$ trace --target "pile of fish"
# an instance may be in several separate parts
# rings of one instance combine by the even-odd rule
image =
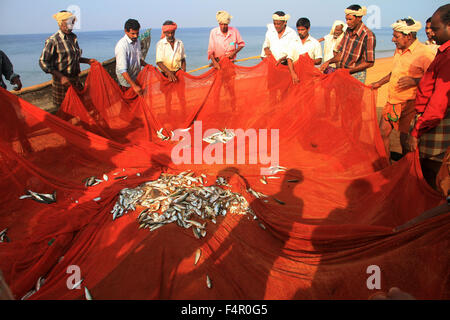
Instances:
[[[224,188],[227,184],[225,178],[219,177],[214,185],[204,186],[206,175],[195,177],[193,172],[186,171],[176,175],[163,173],[158,180],[147,182],[133,189],[126,188],[121,190],[112,212],[114,220],[131,210],[135,210],[138,205],[146,208],[137,216],[141,228],[148,228],[153,231],[167,224],[176,222],[181,227],[192,228],[195,237],[199,239],[206,236],[206,227],[208,220],[215,224],[217,216],[224,216],[228,213],[235,214],[250,214],[256,217],[245,198],[241,195]]]

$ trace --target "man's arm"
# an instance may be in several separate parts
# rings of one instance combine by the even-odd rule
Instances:
[[[134,81],[132,79],[128,73],[129,72],[124,72],[120,74],[124,77],[124,78],[131,86],[137,94],[141,96],[143,95],[143,91],[141,87]]]
[[[142,96],[143,92],[142,88],[131,78],[127,71],[128,69],[128,65],[126,57],[126,48],[123,47],[120,42],[116,45],[115,49],[116,65],[116,69],[123,77],[138,95]]]
[[[340,60],[341,56],[341,52],[338,52],[334,51],[334,57],[329,60],[323,63],[319,69],[319,70],[323,72],[329,65],[329,64],[338,63]]]
[[[367,69],[373,66],[374,64],[374,62],[364,62],[357,66],[358,67],[350,68],[348,69],[350,73],[351,74],[359,72]]]
[[[239,46],[239,47],[232,52],[233,53],[228,54],[228,58],[231,60],[234,60],[239,52],[245,47],[243,46]]]
[[[288,67],[292,80],[293,84],[298,84],[300,82],[298,77],[296,73],[294,68],[293,61],[291,58],[287,58]]]
[[[185,73],[186,71],[186,60],[184,57],[181,61],[181,68]]]
[[[272,53],[270,49],[270,41],[268,36],[268,32],[266,32],[266,36],[262,47],[261,55],[261,59],[268,57],[272,55]]]
[[[411,152],[415,151],[417,148],[420,136],[426,132],[438,126],[446,114],[449,102],[448,92],[450,92],[450,61],[446,61],[437,68],[439,72],[431,77],[436,78],[432,94],[426,105],[424,110],[415,123],[414,127],[407,139],[408,150]],[[417,103],[421,90],[421,88],[419,84],[416,102],[416,111],[417,109]],[[430,75],[426,75],[423,77],[427,77]]]
[[[379,88],[390,81],[391,73],[390,73],[381,79],[369,85],[373,89],[377,89]]]
[[[322,50],[321,46],[319,42],[317,42],[314,49],[314,64],[316,65],[320,65],[322,62],[323,58],[322,54]]]
[[[93,59],[92,59],[81,57],[80,59],[80,63],[83,63],[91,65],[93,63],[97,62],[97,60]]]
[[[61,72],[58,71],[54,65],[53,60],[56,59],[56,46],[52,40],[48,39],[45,43],[41,56],[39,60],[39,65],[44,72],[50,74],[62,84],[65,86],[69,86],[70,82],[68,78],[64,76]]]
[[[2,60],[2,69],[1,67],[2,72],[6,79],[7,80],[9,80],[12,85],[16,85],[17,87],[13,88],[16,92],[22,88],[22,84],[19,75],[14,73],[12,64],[7,56],[4,52],[0,51],[0,52],[2,56],[1,62]]]
[[[366,49],[365,50],[363,57],[364,61],[359,65],[357,67],[351,68],[348,69],[350,73],[351,74],[359,72],[367,69],[372,67],[374,65],[375,57],[375,47],[376,43],[375,36],[373,33],[369,32],[364,40],[365,44],[366,45],[362,47]]]
[[[169,80],[169,81],[174,82],[178,81],[178,80],[174,72],[170,71],[164,64],[164,63],[160,61],[161,62],[157,62],[158,67],[166,74]]]

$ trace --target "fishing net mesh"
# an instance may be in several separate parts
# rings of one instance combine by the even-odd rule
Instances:
[[[123,92],[99,63],[93,64],[82,93],[70,87],[60,109],[54,116],[2,89],[0,95],[2,113],[0,131],[0,229],[8,228],[8,242],[0,243],[0,268],[15,297],[19,299],[33,288],[41,276],[46,282],[28,299],[84,299],[84,290],[70,290],[68,266],[78,265],[83,283],[95,299],[366,299],[374,292],[367,287],[367,266],[378,265],[381,271],[381,290],[396,286],[420,299],[449,299],[449,214],[442,215],[397,233],[393,229],[442,202],[442,197],[428,186],[422,176],[417,154],[411,153],[392,165],[388,163],[377,125],[375,93],[342,70],[323,76],[313,65],[304,55],[294,64],[301,83],[292,84],[287,67],[267,59],[252,67],[244,67],[222,60],[220,70],[211,69],[198,77],[178,71],[178,82],[172,84],[151,65],[145,67],[136,81],[145,89],[142,97],[137,96],[132,89]],[[113,221],[111,212],[122,189],[135,188],[164,174],[176,175],[189,169],[195,177],[204,176],[204,186],[215,185],[218,177],[225,178],[230,191],[244,197],[255,216],[243,214],[227,214],[206,225],[206,236],[198,238],[188,229],[171,222],[153,231],[139,227],[138,211],[131,210]],[[240,129],[250,135],[236,144],[237,137],[226,143],[210,144],[201,140],[209,130]],[[56,191],[56,203],[48,204],[19,198],[28,191],[51,194]],[[161,135],[171,137],[175,129],[184,129],[184,148],[175,140],[162,140]],[[276,164],[284,168],[272,175],[260,171]],[[87,188],[84,180],[93,175],[102,182]],[[251,132],[257,134],[257,148],[252,148]],[[211,289],[206,284],[206,274],[211,281]],[[193,263],[200,248],[199,262]],[[258,198],[252,190],[265,195]]]

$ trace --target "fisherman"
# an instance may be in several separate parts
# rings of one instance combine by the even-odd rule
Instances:
[[[212,60],[213,67],[220,70],[219,62],[221,58],[226,57],[233,61],[241,50],[245,47],[245,43],[242,38],[238,30],[234,27],[229,26],[232,17],[227,11],[218,11],[216,14],[216,19],[220,26],[211,30],[210,35],[208,49],[208,59]]]
[[[394,55],[393,66],[390,73],[381,79],[371,84],[372,89],[378,89],[388,82],[388,99],[383,111],[379,124],[382,138],[385,146],[387,156],[390,157],[390,135],[393,129],[400,131],[400,140],[403,156],[407,151],[407,147],[406,142],[410,128],[410,124],[415,115],[415,101],[418,84],[434,58],[434,52],[430,47],[423,44],[417,39],[417,33],[422,27],[421,23],[411,18],[404,18],[391,25],[393,29],[393,35],[392,42],[394,42],[397,48]]]
[[[22,85],[19,74],[14,73],[13,66],[6,54],[2,51],[0,49],[0,86],[5,89],[7,88],[2,76],[4,76],[6,80],[10,81],[11,85],[14,85],[13,89],[16,91],[20,90],[22,87]]]
[[[304,51],[308,53],[309,57],[313,60],[315,65],[320,65],[322,61],[323,56],[322,55],[322,49],[320,44],[318,40],[317,40],[309,34],[311,24],[308,18],[303,17],[298,20],[296,24],[298,34],[301,40],[302,46]]]
[[[147,64],[142,57],[140,41],[138,40],[139,35],[140,25],[138,21],[134,19],[129,19],[125,22],[124,29],[125,35],[118,41],[115,47],[116,67],[116,73],[120,86],[123,91],[127,90],[131,87],[139,96],[143,96],[143,91],[140,85],[136,81],[142,67],[146,66]]]
[[[372,31],[362,22],[362,18],[367,12],[367,8],[356,5],[351,5],[345,10],[346,20],[348,27],[344,34],[344,37],[336,49],[334,57],[329,60],[324,62],[320,68],[323,73],[331,63],[337,63],[339,68],[347,69],[351,75],[363,83],[365,83],[366,75],[366,70],[374,65],[375,59],[375,54],[376,38]]]
[[[165,82],[161,81],[161,91],[165,93],[166,111],[169,116],[171,113],[172,92],[175,87],[182,108],[182,112],[185,113],[186,103],[184,88],[184,79],[180,71],[186,72],[186,57],[184,45],[182,41],[174,38],[177,28],[177,24],[172,21],[168,20],[163,23],[161,38],[156,45],[156,64],[169,82]],[[171,84],[176,82],[179,82],[176,87]]]
[[[426,20],[426,25],[425,30],[427,38],[426,42],[425,40],[425,45],[428,45],[432,47],[436,55],[439,45],[437,45],[435,40],[433,40],[433,32],[431,28],[431,17]]]
[[[213,67],[219,71],[221,68],[219,61],[224,58],[228,58],[231,62],[235,60],[238,53],[245,47],[245,43],[242,38],[238,30],[234,27],[229,26],[232,17],[228,12],[221,10],[216,13],[216,19],[219,25],[219,26],[211,30],[210,35],[208,49],[208,57],[212,62]],[[234,83],[235,73],[234,68],[228,68],[219,74],[218,75],[218,81],[214,95],[219,102],[221,87],[225,86],[226,90],[230,93],[232,111],[235,111],[236,107],[236,101]]]
[[[264,59],[272,57],[276,60],[276,64],[288,65],[288,67],[293,83],[295,84],[299,82],[298,77],[294,70],[293,65],[294,60],[298,59],[298,56],[292,56],[293,49],[295,46],[302,47],[298,34],[291,28],[287,26],[287,22],[290,18],[290,14],[286,14],[282,11],[277,11],[272,15],[273,23],[267,25],[267,30],[261,53],[261,58]],[[277,96],[279,90],[277,89],[279,81],[274,74],[269,74],[268,81],[268,86],[270,97],[270,102],[273,106],[279,100]],[[302,49],[296,49],[299,51]]]
[[[80,69],[80,63],[85,63],[90,65],[97,61],[94,59],[82,58],[82,50],[79,48],[76,34],[72,32],[76,17],[70,12],[63,10],[53,15],[53,17],[57,22],[59,27],[58,31],[47,39],[39,61],[39,65],[44,72],[52,74],[53,80],[52,87],[53,103],[55,108],[59,108],[64,99],[66,93],[70,85],[77,89],[82,90],[83,86],[79,77]]]
[[[418,146],[422,170],[424,177],[431,186],[435,188],[436,182],[436,175],[442,165],[445,153],[450,144],[450,114],[449,110],[450,72],[450,4],[446,4],[438,8],[432,17],[431,24],[431,28],[434,34],[433,38],[440,47],[433,61],[424,75],[418,86],[415,104],[416,118],[407,141],[409,151],[415,151]]]
[[[325,35],[323,38],[318,39],[319,43],[320,42],[324,41],[323,60],[328,61],[334,57],[334,52],[339,44],[342,40],[345,32],[348,26],[344,22],[340,20],[336,20],[333,24],[329,34]],[[326,74],[334,72],[336,68],[336,64],[332,62],[324,72]]]

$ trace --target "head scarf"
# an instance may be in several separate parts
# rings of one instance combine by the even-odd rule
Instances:
[[[340,20],[335,20],[332,26],[330,33],[332,35],[334,35],[335,28],[340,25],[344,26],[343,27],[343,32],[345,32],[347,28],[347,27],[346,23]]]
[[[75,18],[71,12],[59,12],[55,14],[54,13],[53,18],[57,21],[58,25],[61,25],[62,22],[72,17],[74,17]]]
[[[422,27],[421,23],[419,21],[415,21],[413,18],[409,17],[408,18],[414,21],[414,24],[409,26],[407,25],[406,21],[398,20],[393,24],[390,26],[392,27],[394,31],[400,32],[405,34],[409,34],[412,32],[418,32]]]
[[[232,17],[228,12],[224,11],[218,11],[216,14],[216,18],[219,24],[229,24],[231,20]]]
[[[177,25],[178,24],[174,23],[170,25],[163,25],[162,27],[162,31],[161,38],[162,40],[165,36],[164,32],[169,31],[173,31],[177,30]]]
[[[367,14],[367,8],[364,6],[362,6],[361,9],[357,10],[346,9],[345,12],[346,15],[352,15],[357,17],[361,17]]]
[[[290,19],[290,15],[289,14],[283,15],[285,16],[280,16],[276,14],[273,14],[272,19],[278,21],[288,21]]]

